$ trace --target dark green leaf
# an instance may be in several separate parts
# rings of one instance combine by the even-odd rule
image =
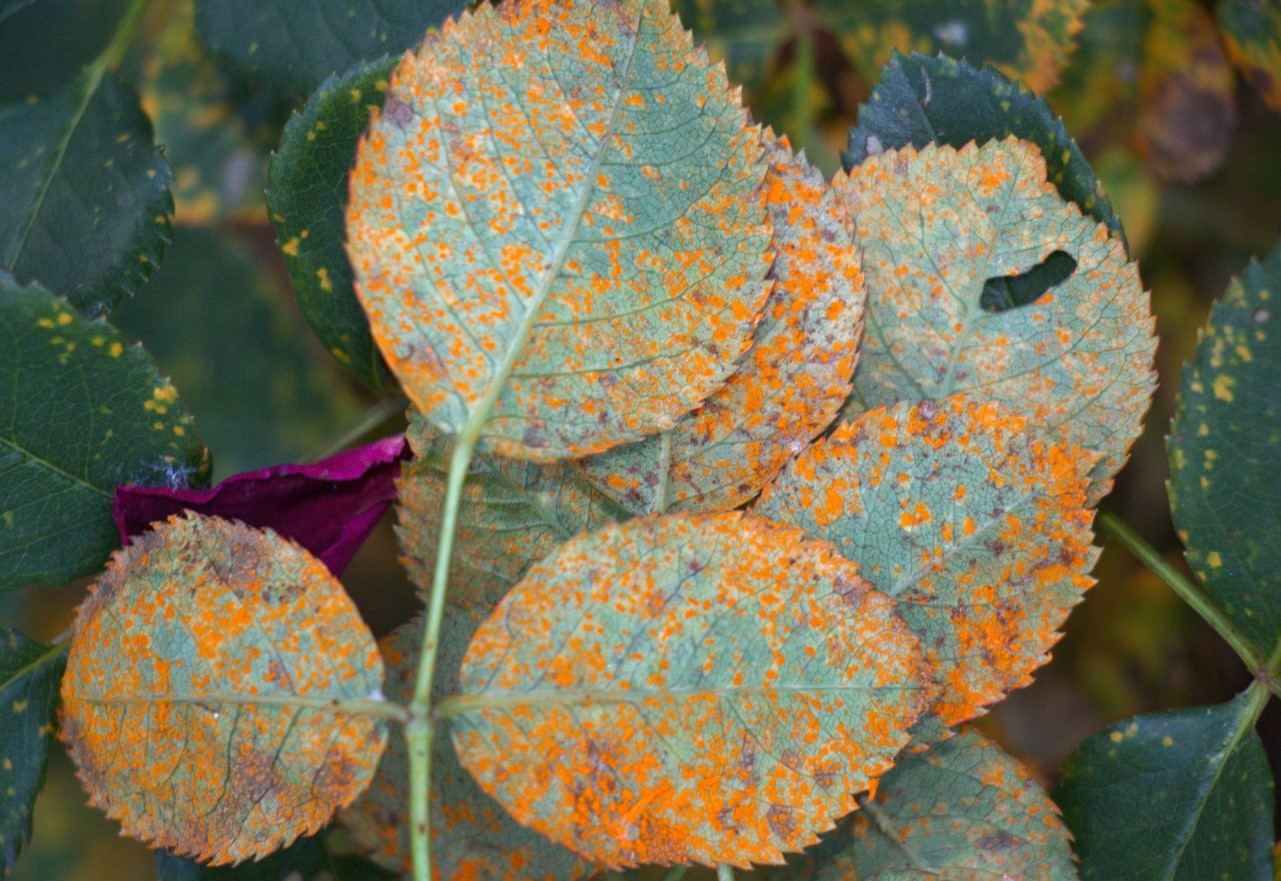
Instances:
[[[1267,658],[1281,642],[1281,471],[1276,465],[1281,448],[1281,318],[1281,244],[1262,262],[1250,262],[1240,280],[1234,280],[1213,310],[1192,362],[1185,368],[1168,445],[1171,471],[1170,492],[1175,525],[1186,547],[1187,560],[1212,600]]]
[[[0,568],[0,591],[28,584],[56,585],[96,570],[120,543],[111,515],[114,488],[121,484],[188,486],[208,481],[208,460],[174,388],[140,346],[128,346],[113,326],[84,319],[65,301],[34,285],[24,288],[0,279],[0,383]]]
[[[1248,691],[1227,704],[1135,717],[1088,738],[1066,762],[1055,797],[1074,836],[1083,879],[1143,879],[1147,881],[1203,881],[1211,878],[1238,881],[1271,881],[1273,780],[1260,739],[1253,729],[1253,695]]]
[[[326,854],[320,835],[300,839],[290,846],[256,862],[248,862],[235,866],[208,866],[194,860],[161,851],[156,852],[156,869],[157,881],[312,881],[328,868]]]
[[[35,0],[3,0],[0,4],[0,23],[23,8],[31,4]]]
[[[705,44],[714,56],[724,60],[730,80],[743,86],[747,92],[755,94],[765,83],[770,63],[792,31],[778,3],[773,0],[674,0],[672,6],[684,25],[693,31],[696,42]]]
[[[31,835],[33,802],[44,781],[59,686],[66,660],[66,645],[48,646],[30,640],[17,631],[0,628],[0,729],[0,858],[3,862],[3,874],[8,874]]]
[[[13,9],[11,17],[3,20],[0,34],[0,104],[25,100],[33,96],[46,96],[67,86],[105,49],[130,0],[41,0],[24,4],[22,0],[5,0]]]
[[[461,11],[467,4],[461,0],[314,0],[305,4],[283,0],[196,0],[197,27],[209,46],[288,96],[305,98],[331,74],[343,71],[360,62],[399,53],[420,43],[426,31]]]
[[[374,864],[365,858],[357,856],[335,856],[330,859],[329,869],[335,881],[392,881],[401,875],[389,871]]]
[[[933,141],[959,148],[971,141],[981,143],[1014,135],[1037,144],[1046,160],[1048,178],[1064,198],[1078,204],[1082,210],[1118,234],[1122,227],[1086,158],[1044,99],[990,68],[977,69],[964,61],[957,62],[945,56],[901,55],[896,53],[867,104],[860,107],[858,127],[850,130],[848,152],[843,156],[847,169],[862,162],[869,155],[909,144],[920,149]]]
[[[311,346],[303,326],[289,307],[281,284],[237,241],[206,229],[177,227],[170,256],[144,294],[124,304],[114,319],[124,331],[142,339],[162,367],[174,377],[214,454],[219,479],[230,474],[308,457],[354,421],[360,409],[357,400]]]
[[[153,145],[151,127],[132,90],[92,67],[65,89],[47,98],[0,107],[0,265],[23,282],[34,280],[68,299],[90,318],[103,315],[151,275],[168,241],[172,204],[169,168]]]
[[[328,350],[372,389],[383,389],[395,386],[371,338],[368,321],[352,287],[352,270],[345,251],[345,209],[348,193],[348,175],[355,160],[356,146],[372,115],[382,104],[395,59],[385,58],[350,70],[340,78],[331,76],[309,100],[304,109],[289,120],[271,165],[268,188],[268,208],[304,315]]]

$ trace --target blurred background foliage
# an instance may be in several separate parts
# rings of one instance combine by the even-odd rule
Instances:
[[[848,132],[893,51],[939,52],[993,66],[1046,97],[1091,161],[1122,221],[1158,318],[1160,386],[1132,459],[1106,503],[1179,567],[1184,564],[1169,518],[1164,446],[1181,366],[1190,356],[1210,304],[1250,257],[1266,253],[1281,236],[1281,9],[1274,0],[1105,0],[781,0],[676,0],[677,9],[738,82],[758,118],[789,134],[829,175],[838,169]],[[395,419],[373,426],[361,416],[379,402],[323,349],[298,310],[262,198],[270,154],[297,99],[296,83],[278,91],[208,49],[196,29],[193,0],[154,0],[121,74],[136,87],[175,175],[175,238],[158,273],[113,318],[123,331],[142,340],[183,394],[213,455],[215,478],[280,462],[309,460],[340,443],[399,430]],[[1117,720],[1142,712],[1223,701],[1243,689],[1248,677],[1233,653],[1153,575],[1120,548],[1107,546],[1096,571],[1099,582],[1072,616],[1051,664],[989,715],[982,726],[1047,782],[1081,738]],[[48,95],[67,84],[107,43],[126,0],[38,0],[8,6],[0,27],[0,104]],[[155,862],[142,845],[118,837],[99,812],[87,808],[64,755],[56,754],[38,804],[35,836],[13,879],[150,879]],[[412,615],[412,594],[399,565],[389,523],[382,524],[343,578],[378,635]],[[40,639],[65,629],[83,584],[48,592],[11,594],[0,600],[8,620]],[[1281,713],[1273,703],[1259,726],[1276,770],[1281,770]]]

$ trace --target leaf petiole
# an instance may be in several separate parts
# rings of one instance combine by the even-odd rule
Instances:
[[[735,874],[734,869],[731,865],[722,863],[717,866],[717,873],[718,881],[735,881]]]

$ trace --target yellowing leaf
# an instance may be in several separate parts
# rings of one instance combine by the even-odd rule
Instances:
[[[460,761],[515,818],[602,865],[779,862],[782,852],[803,847],[855,805],[852,797],[887,769],[930,697],[916,640],[894,613],[891,601],[872,589],[827,543],[809,540],[798,530],[739,513],[635,519],[573,540],[529,571],[474,636],[459,676],[459,695],[438,704],[438,714],[451,720]]]
[[[775,262],[770,276],[777,282],[752,346],[739,371],[699,409],[683,417],[670,432],[584,460],[580,465],[592,481],[636,515],[664,509],[703,512],[729,510],[749,500],[791,458],[831,422],[849,391],[861,333],[864,294],[858,256],[838,193],[826,187],[822,174],[792,153],[786,138],[776,139],[770,134],[765,138],[771,164],[765,180],[766,203],[773,221]]]
[[[943,688],[934,710],[948,726],[972,717],[1013,688],[1026,684],[1058,637],[1057,629],[1092,581],[1087,574],[1095,561],[1080,450],[1032,440],[1026,420],[991,402],[975,403],[966,395],[943,400],[874,410],[805,451],[766,489],[753,512],[794,525],[834,543],[872,585],[897,601],[900,615],[920,638],[927,662]]]
[[[867,332],[853,394],[843,412],[849,419],[882,404],[943,398],[962,391],[1005,403],[1039,428],[1055,430],[1070,444],[1097,458],[1089,495],[1094,503],[1105,494],[1139,430],[1155,379],[1151,367],[1155,342],[1148,298],[1122,244],[1101,224],[1082,217],[1078,206],[1064,201],[1046,180],[1045,163],[1035,146],[1013,138],[955,150],[949,147],[906,148],[870,157],[850,172],[846,193],[867,280]],[[1024,305],[988,302],[984,290],[989,279],[1017,281],[1066,263],[1072,268],[1065,279]]]
[[[765,171],[758,129],[750,126],[722,71],[694,49],[664,0],[538,2],[515,0],[449,21],[395,70],[384,109],[358,150],[348,214],[349,250],[360,296],[379,346],[415,405],[442,431],[456,434],[470,416],[493,410],[482,435],[503,455],[544,460],[591,454],[670,426],[723,383],[746,346],[766,296],[770,226],[758,190]]]
[[[368,784],[385,740],[384,726],[367,715],[352,715],[332,706],[336,701],[379,699],[384,668],[373,640],[342,588],[318,559],[274,534],[213,517],[174,517],[141,536],[114,557],[77,616],[63,689],[62,734],[92,802],[121,823],[126,833],[172,851],[218,864],[260,857],[325,824],[336,807],[348,803]]]
[[[432,821],[431,846],[434,876],[441,881],[506,881],[518,878],[532,878],[541,881],[569,881],[587,876],[593,869],[569,851],[517,822],[481,789],[459,763],[447,731],[439,731],[433,740],[430,816]],[[394,871],[408,872],[412,867],[409,837],[409,761],[403,738],[393,738],[385,751],[369,789],[339,815],[357,843],[376,862]],[[491,606],[446,606],[433,692],[436,699],[456,692],[457,672],[470,639],[483,617],[478,610]],[[379,642],[387,667],[387,690],[389,699],[409,702],[420,656],[423,622],[413,619]]]

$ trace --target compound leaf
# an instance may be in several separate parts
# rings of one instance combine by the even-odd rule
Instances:
[[[330,75],[388,54],[396,55],[420,42],[425,32],[467,5],[459,0],[315,0],[304,4],[282,0],[195,0],[198,31],[212,49],[289,97],[304,99]]]
[[[474,414],[492,415],[481,434],[501,455],[546,460],[591,454],[666,428],[712,393],[734,370],[765,301],[771,229],[759,189],[765,170],[759,134],[728,87],[722,70],[693,48],[664,0],[517,2],[483,6],[436,32],[395,71],[385,106],[359,148],[346,220],[357,289],[384,357],[412,400],[440,430],[454,435]]]
[[[705,512],[729,510],[751,499],[782,466],[831,422],[849,392],[862,330],[863,283],[857,254],[838,193],[826,187],[822,173],[791,152],[788,141],[766,133],[766,151],[771,163],[765,179],[766,201],[774,226],[772,279],[776,282],[750,351],[739,370],[695,412],[685,415],[666,433],[586,459],[578,465],[595,484],[635,514],[666,510]]]
[[[947,146],[909,147],[872,156],[852,169],[845,189],[867,280],[867,332],[853,394],[842,412],[851,419],[874,407],[903,400],[937,399],[965,391],[1005,403],[1038,426],[1060,432],[1068,443],[1097,457],[1089,495],[1093,503],[1105,494],[1137,434],[1155,381],[1151,365],[1155,345],[1149,302],[1122,242],[1058,195],[1046,179],[1046,166],[1036,146],[1012,138],[957,150]],[[983,301],[987,280],[1026,277],[1060,251],[1075,264],[1068,278],[1024,304],[1005,309]]]
[[[280,247],[303,314],[329,352],[371,388],[380,391],[394,386],[370,335],[369,323],[352,287],[352,270],[345,251],[344,209],[348,198],[348,179],[360,137],[387,93],[387,79],[397,60],[388,58],[351,68],[341,77],[329,77],[287,124],[270,167],[268,205]]]
[[[1185,368],[1169,441],[1170,491],[1174,523],[1186,547],[1186,558],[1210,598],[1258,648],[1261,657],[1271,657],[1281,640],[1281,549],[1276,538],[1281,532],[1281,474],[1273,465],[1281,448],[1281,404],[1275,392],[1281,382],[1281,244],[1262,262],[1252,261],[1214,307],[1192,362]]]
[[[1013,136],[1037,144],[1046,163],[1048,176],[1061,195],[1118,235],[1122,226],[1087,159],[1043,98],[991,68],[976,68],[964,61],[955,61],[941,54],[934,57],[917,54],[904,56],[897,53],[884,69],[868,103],[859,107],[857,127],[850,129],[848,152],[842,157],[848,169],[873,154],[910,145],[920,150],[934,142],[960,149],[973,140],[980,144]]]
[[[536,878],[542,881],[570,881],[590,875],[592,868],[571,852],[517,822],[461,767],[447,731],[441,731],[433,739],[431,802],[433,867],[435,877],[448,881],[465,878],[474,881],[504,881],[515,878]],[[403,739],[398,737],[388,744],[369,789],[339,816],[357,842],[379,864],[401,873],[412,869],[407,810],[409,795],[409,762]],[[432,697],[437,700],[457,692],[457,674],[470,639],[493,605],[447,605]],[[412,694],[420,655],[423,623],[416,619],[399,628],[379,643],[387,666],[387,694],[390,699],[408,702]]]
[[[578,537],[532,568],[475,634],[459,675],[459,696],[442,701],[437,712],[451,719],[454,742],[463,765],[513,816],[594,862],[614,867],[638,864],[779,862],[782,851],[800,849],[854,806],[853,796],[887,768],[931,696],[917,641],[894,613],[892,601],[875,591],[827,543],[809,540],[798,530],[739,513],[671,516],[633,520]]]
[[[1215,12],[1230,58],[1270,107],[1281,112],[1281,8],[1255,0],[1221,0],[1216,7]]]
[[[319,560],[272,532],[193,514],[172,518],[139,537],[115,556],[77,616],[63,689],[62,734],[93,804],[121,822],[126,833],[161,847],[219,865],[263,856],[323,826],[337,807],[350,803],[370,781],[387,735],[382,722],[332,706],[335,702],[376,700],[381,694],[383,665],[373,639],[341,587]]]
[[[169,167],[152,144],[152,129],[132,90],[92,66],[67,87],[48,97],[0,107],[0,250],[0,266],[24,283],[34,280],[67,299],[90,318],[102,316],[149,277],[168,244],[172,204]]]
[[[948,726],[972,717],[1009,691],[1030,682],[1031,673],[1046,660],[1064,619],[1092,581],[1087,574],[1095,561],[1080,450],[1033,440],[1026,420],[995,403],[958,395],[939,402],[907,403],[872,411],[801,453],[764,492],[752,511],[831,541],[874,587],[897,601],[900,615],[920,638],[926,660],[943,688],[934,710]]]
[[[0,279],[0,399],[0,525],[0,591],[31,584],[58,585],[97,570],[119,543],[111,517],[113,492],[119,484],[164,484],[182,486],[208,482],[208,457],[171,382],[159,374],[151,357],[104,322],[84,320],[65,299],[57,298],[35,284],[24,287]]]
[[[29,639],[17,631],[4,628],[0,630],[0,739],[0,864],[3,876],[8,874],[31,835],[33,804],[44,781],[59,685],[66,662],[66,645],[47,646]]]
[[[1159,881],[1197,881],[1211,877],[1263,881],[1272,879],[1273,779],[1263,744],[1253,728],[1252,695],[1248,691],[1226,704],[1140,716],[1117,724],[1085,740],[1065,763],[1055,797],[1075,838],[1082,879],[1144,878]]]
[[[572,465],[524,462],[482,452],[473,456],[459,511],[449,582],[451,597],[494,604],[520,579],[525,570],[571,537],[614,520],[627,519],[628,512],[596,489]],[[398,484],[399,518],[398,535],[410,576],[426,596],[436,561],[449,459],[449,440],[436,434],[421,416],[412,413],[408,438],[417,458],[406,467]]]

